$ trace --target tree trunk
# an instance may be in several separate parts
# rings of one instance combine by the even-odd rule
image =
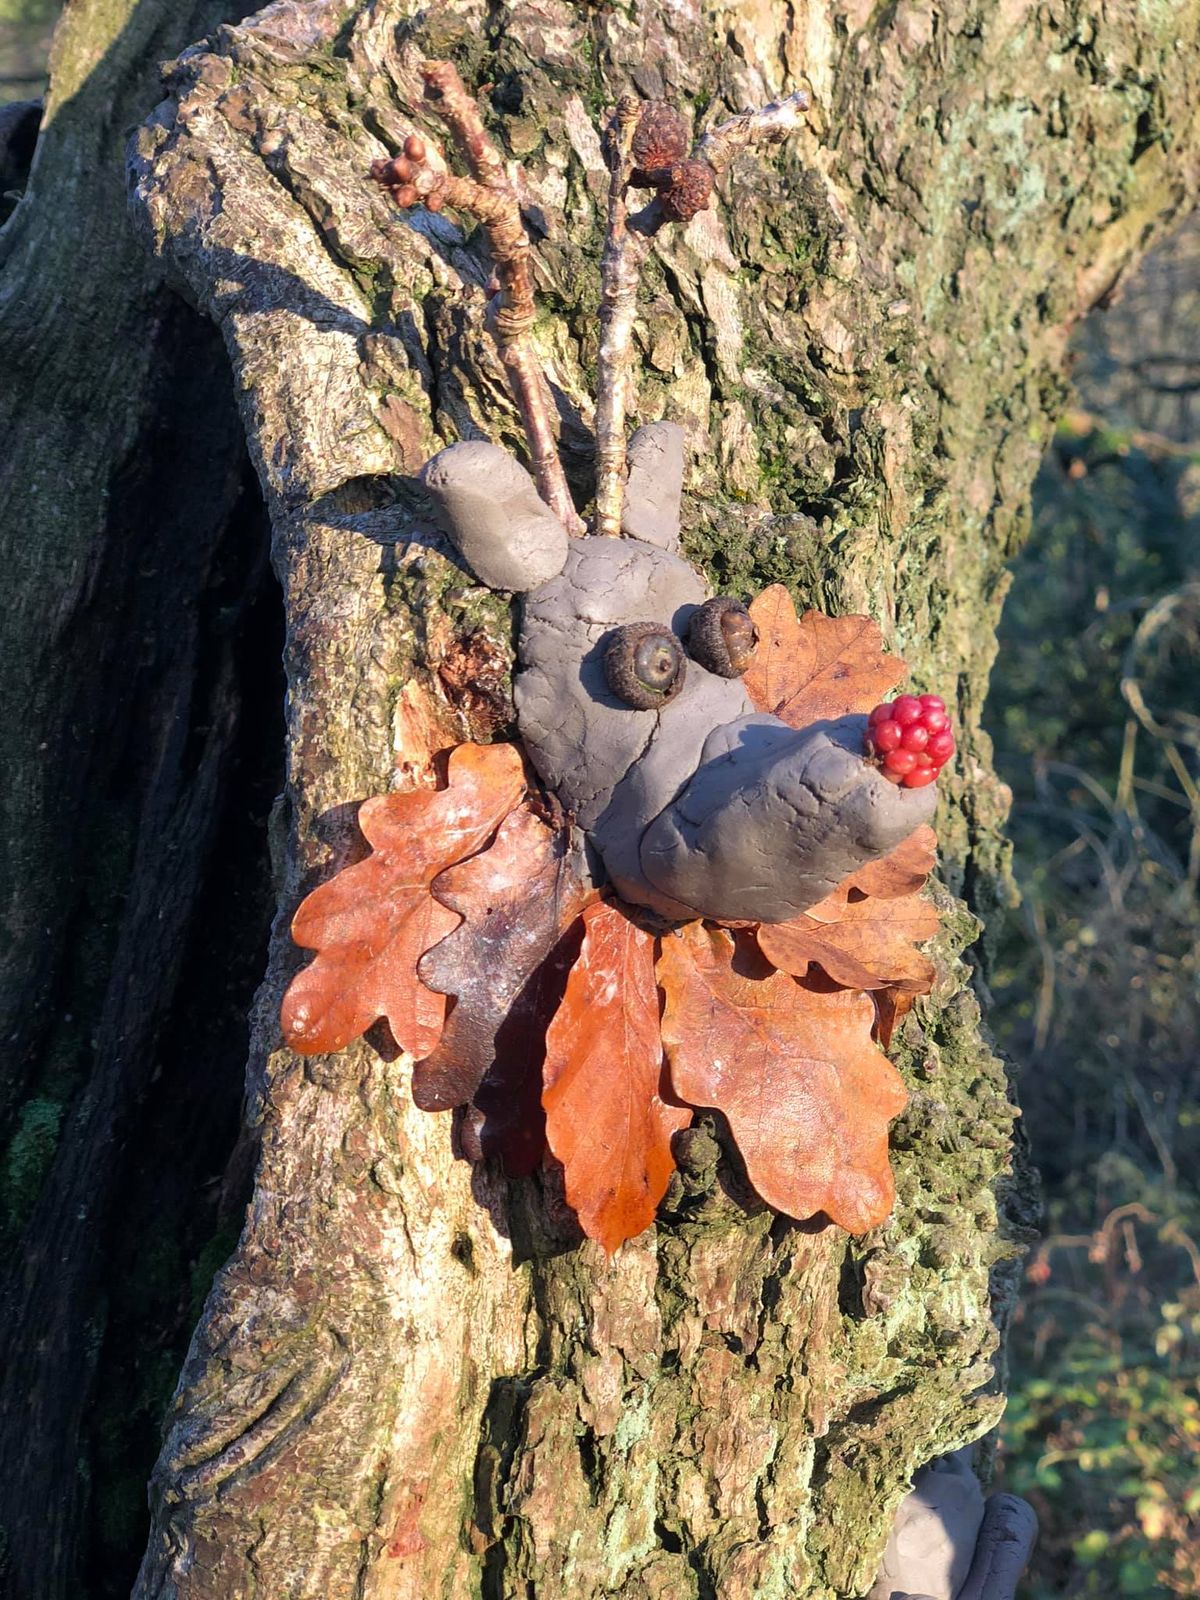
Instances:
[[[277,695],[274,663],[247,651],[246,614],[271,638],[266,530],[219,341],[209,322],[163,287],[161,270],[142,250],[128,219],[122,165],[129,126],[154,107],[158,62],[234,7],[169,0],[79,0],[56,33],[52,81],[29,187],[0,234],[0,493],[5,590],[0,625],[0,840],[0,1035],[5,1043],[0,1079],[0,1590],[21,1600],[77,1595],[92,1521],[99,1565],[138,1523],[122,1451],[165,1397],[151,1371],[188,1299],[178,1280],[220,1225],[212,1177],[226,1161],[242,1089],[232,1053],[245,1048],[240,970],[262,956],[266,886],[208,877],[214,845],[254,859],[243,814],[277,778],[272,738],[264,760],[245,740],[248,667]],[[19,138],[6,143],[5,189],[19,182],[29,163]],[[210,982],[200,1011],[188,981],[203,970]],[[204,1098],[186,1099],[199,1061],[207,1082]],[[162,1138],[176,1142],[169,1163],[152,1156]],[[223,927],[219,963],[213,961],[211,926]],[[97,1370],[104,1372],[99,1411],[91,1410]],[[178,1037],[186,1013],[190,1057]]]
[[[963,952],[1009,889],[1001,826],[1006,805],[979,728],[1007,559],[1024,532],[1029,484],[1062,397],[1066,332],[1196,190],[1200,7],[1096,10],[1076,0],[990,6],[643,2],[627,8],[448,0],[435,7],[282,0],[182,59],[133,156],[137,216],[164,261],[221,329],[270,518],[287,619],[288,775],[275,942],[254,1020],[248,1102],[262,1151],[239,1249],[214,1286],[188,1358],[153,1484],[154,1524],[137,1596],[718,1596],[856,1596],[869,1585],[892,1510],[918,1464],[989,1429],[1001,1410],[994,1370],[1028,1205],[1003,1067],[987,1044]],[[285,926],[299,895],[352,845],[351,803],[425,770],[432,748],[508,727],[509,608],[472,585],[429,529],[410,477],[442,440],[482,433],[518,447],[516,418],[482,328],[486,261],[445,217],[404,223],[363,180],[371,159],[394,149],[420,101],[415,66],[429,54],[454,58],[529,181],[546,315],[536,329],[559,406],[566,469],[581,497],[589,486],[597,265],[606,178],[594,129],[599,110],[628,85],[725,115],[811,80],[814,130],[771,159],[736,162],[717,208],[655,241],[639,318],[642,419],[667,414],[693,433],[687,547],[724,591],[748,593],[783,578],[806,604],[875,614],[923,687],[954,688],[965,751],[939,820],[945,888],[937,990],[902,1027],[895,1049],[913,1096],[892,1137],[899,1196],[892,1222],[863,1239],[778,1218],[746,1195],[711,1123],[690,1136],[658,1226],[605,1263],[539,1181],[511,1184],[455,1158],[449,1123],[411,1108],[406,1064],[364,1047],[306,1064],[278,1049],[278,998],[297,962]],[[78,789],[60,780],[42,814],[70,824]],[[56,885],[48,833],[22,880]]]

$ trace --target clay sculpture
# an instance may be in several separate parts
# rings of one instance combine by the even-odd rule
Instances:
[[[930,992],[937,969],[918,949],[938,931],[937,908],[920,893],[935,861],[933,782],[955,748],[945,704],[934,694],[875,704],[906,672],[870,618],[797,614],[782,584],[752,600],[713,596],[679,548],[685,436],[666,420],[627,436],[638,274],[658,231],[704,210],[737,153],[790,136],[809,103],[805,90],[713,126],[690,147],[687,119],[664,103],[619,99],[603,135],[610,174],[597,353],[595,498],[585,523],[558,457],[550,392],[535,349],[532,256],[519,187],[453,66],[423,63],[425,105],[449,130],[466,175],[454,175],[435,139],[412,130],[370,172],[401,209],[451,210],[481,223],[495,275],[485,314],[525,432],[532,473],[480,438],[453,444],[427,463],[420,478],[449,541],[480,583],[520,599],[514,697],[520,744],[462,744],[443,754],[435,782],[366,800],[357,815],[370,852],[312,890],[295,913],[293,937],[316,956],[291,982],[280,1011],[285,1040],[304,1055],[336,1051],[380,1021],[412,1060],[412,1097],[424,1111],[461,1109],[460,1146],[475,1159],[499,1157],[512,1177],[533,1172],[548,1152],[583,1231],[611,1253],[651,1224],[674,1171],[673,1139],[701,1108],[722,1113],[760,1198],[798,1220],[818,1213],[858,1234],[884,1222],[894,1201],[887,1128],[907,1100],[902,1078],[884,1053],[917,995]],[[626,206],[635,188],[654,191],[641,211]]]
[[[541,778],[585,834],[621,898],[671,921],[785,922],[814,905],[863,864],[886,854],[933,815],[935,790],[892,783],[863,755],[867,717],[847,717],[795,731],[778,718],[755,711],[737,675],[753,652],[753,626],[739,601],[710,600],[701,576],[679,553],[679,512],[684,460],[683,430],[662,421],[640,429],[631,440],[621,537],[570,538],[522,468],[496,447],[478,440],[452,446],[429,462],[421,476],[447,534],[481,582],[524,595],[514,699],[522,741]]]

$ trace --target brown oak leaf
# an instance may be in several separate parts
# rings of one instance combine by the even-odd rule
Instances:
[[[420,1108],[433,1112],[468,1103],[497,1059],[497,1034],[567,925],[577,916],[589,897],[574,862],[566,856],[567,831],[555,831],[526,806],[509,813],[487,850],[440,873],[432,884],[433,897],[464,919],[458,928],[420,958],[417,974],[428,988],[456,999],[436,1048],[413,1068],[413,1099]],[[540,1080],[541,1050],[530,1060],[529,1051],[538,1041],[526,1038],[526,1060],[535,1079]],[[526,996],[526,1011],[534,1007],[534,996]]]
[[[889,1050],[895,1029],[903,1020],[915,1003],[915,996],[889,988],[873,992],[871,997],[875,1005],[876,1017],[874,1036],[885,1051]]]
[[[838,887],[884,900],[891,900],[915,893],[923,887],[936,864],[937,838],[932,827],[923,824],[887,855],[865,864]]]
[[[316,959],[296,976],[284,997],[281,1019],[286,1042],[301,1054],[338,1051],[381,1017],[386,1018],[398,1045],[416,1057],[427,1055],[437,1044],[445,1020],[446,998],[428,989],[417,976],[416,965],[423,953],[458,927],[459,915],[432,897],[429,885],[444,868],[478,851],[523,796],[525,785],[521,756],[515,746],[463,744],[449,755],[446,788],[413,790],[369,799],[360,806],[357,820],[373,854],[341,871],[306,897],[293,918],[292,935],[297,944],[318,951]]]
[[[910,995],[930,992],[935,976],[934,966],[915,946],[932,938],[939,924],[937,909],[918,894],[934,864],[937,841],[932,829],[923,826],[887,856],[865,865],[807,912],[784,923],[759,925],[755,934],[760,951],[777,969],[803,979],[815,962],[835,984],[867,992],[889,988]]]
[[[802,915],[780,924],[760,924],[756,932],[758,947],[774,967],[799,979],[807,975],[810,964],[817,963],[831,980],[848,989],[868,991],[891,987],[909,994],[929,993],[936,972],[932,964],[915,946],[933,937],[940,923],[935,906],[914,894],[891,900],[848,898],[844,890],[839,890]]]
[[[851,713],[867,713],[907,676],[906,663],[883,652],[879,627],[870,617],[854,616],[832,618],[811,610],[798,619],[788,589],[778,584],[765,589],[748,607],[761,636],[755,657],[742,678],[748,695],[758,709],[778,716],[789,725],[798,729],[820,720],[835,719]]]
[[[720,1110],[726,1117],[754,1188],[773,1208],[799,1220],[820,1211],[854,1234],[883,1223],[895,1198],[888,1157],[888,1122],[901,1111],[908,1097],[898,1073],[870,1037],[875,1013],[870,997],[849,991],[813,992],[783,973],[758,976],[759,957],[744,939],[738,947],[729,932],[695,922],[663,940],[657,975],[666,999],[662,1030],[674,1092],[683,1101]]]
[[[672,1133],[690,1123],[692,1112],[666,1103],[660,1096],[663,1065],[653,939],[612,902],[590,905],[582,914],[585,928],[581,951],[567,979],[565,996],[547,1035],[543,1098],[549,1147],[564,1167],[566,1196],[587,1235],[599,1241],[609,1254],[650,1225],[674,1167],[670,1144]]]
[[[473,1158],[500,1157],[506,1172],[513,1177],[529,1175],[540,1166],[546,1147],[546,1120],[542,1099],[546,1033],[564,997],[568,975],[579,953],[583,935],[583,920],[577,916],[526,984],[497,1032],[496,1058],[475,1093],[469,1112]]]

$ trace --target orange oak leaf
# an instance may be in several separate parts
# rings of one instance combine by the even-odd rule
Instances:
[[[933,964],[914,947],[935,935],[939,921],[936,909],[918,895],[936,860],[936,836],[928,826],[918,829],[887,856],[866,864],[801,916],[779,924],[762,924],[755,930],[759,950],[777,969],[802,979],[815,962],[832,981],[846,988],[874,991],[890,988],[907,995],[930,992],[935,976]]]
[[[583,911],[584,935],[580,953],[568,976],[564,998],[547,1034],[543,1097],[549,1147],[564,1167],[566,1195],[588,1237],[597,1239],[609,1254],[650,1225],[674,1167],[670,1146],[671,1134],[691,1122],[692,1111],[667,1104],[660,1098],[663,1058],[654,958],[654,939],[611,902],[601,902]]]
[[[695,922],[663,940],[657,976],[666,998],[661,1030],[675,1094],[692,1105],[717,1108],[726,1117],[754,1188],[772,1207],[798,1220],[820,1211],[854,1234],[883,1223],[895,1198],[888,1157],[888,1122],[906,1105],[907,1095],[898,1073],[870,1037],[875,1014],[870,997],[844,990],[815,993],[781,972],[758,976],[760,959],[744,938],[736,944],[729,932]]]
[[[875,1005],[876,1017],[874,1036],[885,1051],[889,1050],[895,1029],[912,1008],[915,1002],[915,996],[889,988],[873,992],[871,997]]]
[[[433,897],[463,918],[461,925],[421,957],[417,971],[427,988],[456,998],[437,1047],[413,1068],[413,1099],[422,1110],[436,1111],[468,1103],[497,1058],[498,1031],[519,1005],[531,978],[592,893],[582,882],[577,862],[566,854],[569,834],[554,830],[526,806],[509,813],[488,849],[440,873],[432,884]],[[525,1038],[530,1073],[540,1080],[542,1058],[539,1040]],[[527,1050],[536,1047],[536,1056],[529,1062]],[[526,1011],[535,997],[525,995]],[[516,1043],[509,1029],[507,1047]]]
[[[440,871],[480,849],[523,796],[525,784],[521,758],[516,746],[463,744],[449,755],[446,788],[413,790],[369,799],[360,806],[357,820],[373,854],[343,870],[309,894],[293,916],[292,935],[297,944],[318,951],[316,959],[296,976],[284,997],[281,1018],[285,1041],[302,1055],[338,1051],[382,1016],[386,1018],[397,1043],[416,1058],[428,1054],[437,1044],[445,1020],[446,998],[427,989],[417,976],[416,965],[423,953],[458,927],[459,915],[432,897],[429,886]]]
[[[845,988],[866,991],[891,987],[909,994],[928,993],[936,974],[933,965],[915,946],[933,937],[940,921],[935,907],[915,893],[887,901],[872,897],[848,898],[844,887],[800,916],[779,924],[760,924],[755,933],[762,954],[779,970],[798,978],[806,976],[812,963],[818,964],[829,978]]]
[[[924,886],[936,863],[937,841],[933,828],[923,824],[886,856],[867,863],[850,876],[839,888],[885,900],[894,899],[917,892]]]
[[[878,624],[864,616],[831,617],[811,610],[798,619],[788,589],[777,584],[765,589],[748,607],[761,636],[756,655],[742,678],[747,692],[757,709],[774,714],[796,729],[816,721],[839,718],[850,713],[869,713],[908,673],[904,662],[883,652]]]

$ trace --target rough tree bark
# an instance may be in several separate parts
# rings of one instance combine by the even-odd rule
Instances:
[[[255,1193],[237,1252],[214,1286],[187,1362],[153,1484],[154,1522],[139,1597],[524,1595],[845,1596],[868,1584],[892,1510],[916,1465],[990,1428],[1001,1409],[993,1374],[1026,1203],[1003,1067],[987,1043],[963,953],[1008,889],[1001,790],[979,727],[1007,558],[1023,534],[1029,485],[1062,395],[1066,333],[1196,190],[1200,6],[1088,6],[1081,0],[874,7],[858,0],[510,5],[284,0],[185,55],[132,157],[136,212],[153,249],[223,332],[251,450],[268,503],[288,618],[288,779],[275,946],[256,1010],[248,1099],[261,1148]],[[448,1122],[412,1110],[405,1066],[365,1047],[306,1065],[278,1050],[277,1001],[296,963],[285,925],[300,892],[353,845],[348,805],[426,767],[431,748],[508,727],[509,611],[471,583],[430,530],[410,476],[440,441],[483,433],[518,448],[515,415],[482,329],[486,262],[447,219],[400,221],[362,176],[412,126],[422,56],[454,58],[527,178],[546,314],[536,330],[559,405],[567,470],[581,496],[588,486],[599,230],[607,184],[594,127],[599,110],[629,85],[724,115],[810,80],[817,108],[813,131],[766,165],[736,162],[716,211],[655,242],[639,322],[643,418],[666,414],[693,430],[688,546],[723,589],[748,593],[781,578],[808,604],[876,614],[924,687],[954,688],[966,750],[940,822],[946,884],[937,991],[904,1026],[896,1050],[914,1095],[893,1136],[899,1196],[894,1220],[865,1240],[783,1222],[747,1197],[710,1126],[689,1137],[658,1227],[606,1264],[536,1182],[510,1185],[455,1159]]]
[[[196,1252],[216,1226],[202,1188],[227,1155],[241,1084],[223,1058],[242,1038],[221,992],[245,957],[243,930],[263,924],[262,888],[226,884],[208,873],[215,838],[238,850],[242,824],[226,808],[233,768],[260,770],[257,753],[238,744],[247,684],[238,620],[268,578],[265,530],[219,339],[209,323],[162,286],[162,270],[141,249],[128,219],[122,166],[129,127],[154,107],[160,60],[241,7],[159,0],[79,0],[56,32],[52,81],[29,185],[0,233],[0,558],[5,576],[0,618],[0,1039],[0,1591],[41,1600],[77,1593],[89,1515],[115,1528],[118,1464],[94,1455],[86,1421],[98,1366],[134,1412],[134,1364],[149,1366],[180,1287],[148,1292],[149,1264]],[[224,928],[221,960],[191,1041],[192,1061],[173,1044],[168,1023],[184,968],[203,964],[203,942],[189,946],[198,906]],[[171,1130],[183,1148],[139,1179],[139,1145]],[[0,166],[6,191],[24,178],[31,137],[7,140]],[[209,1091],[174,1122],[200,1059]],[[138,1348],[109,1361],[107,1337],[140,1329]],[[130,1425],[118,1407],[101,1421],[110,1443]],[[142,1248],[121,1240],[118,1217]],[[260,675],[276,690],[269,655]]]

